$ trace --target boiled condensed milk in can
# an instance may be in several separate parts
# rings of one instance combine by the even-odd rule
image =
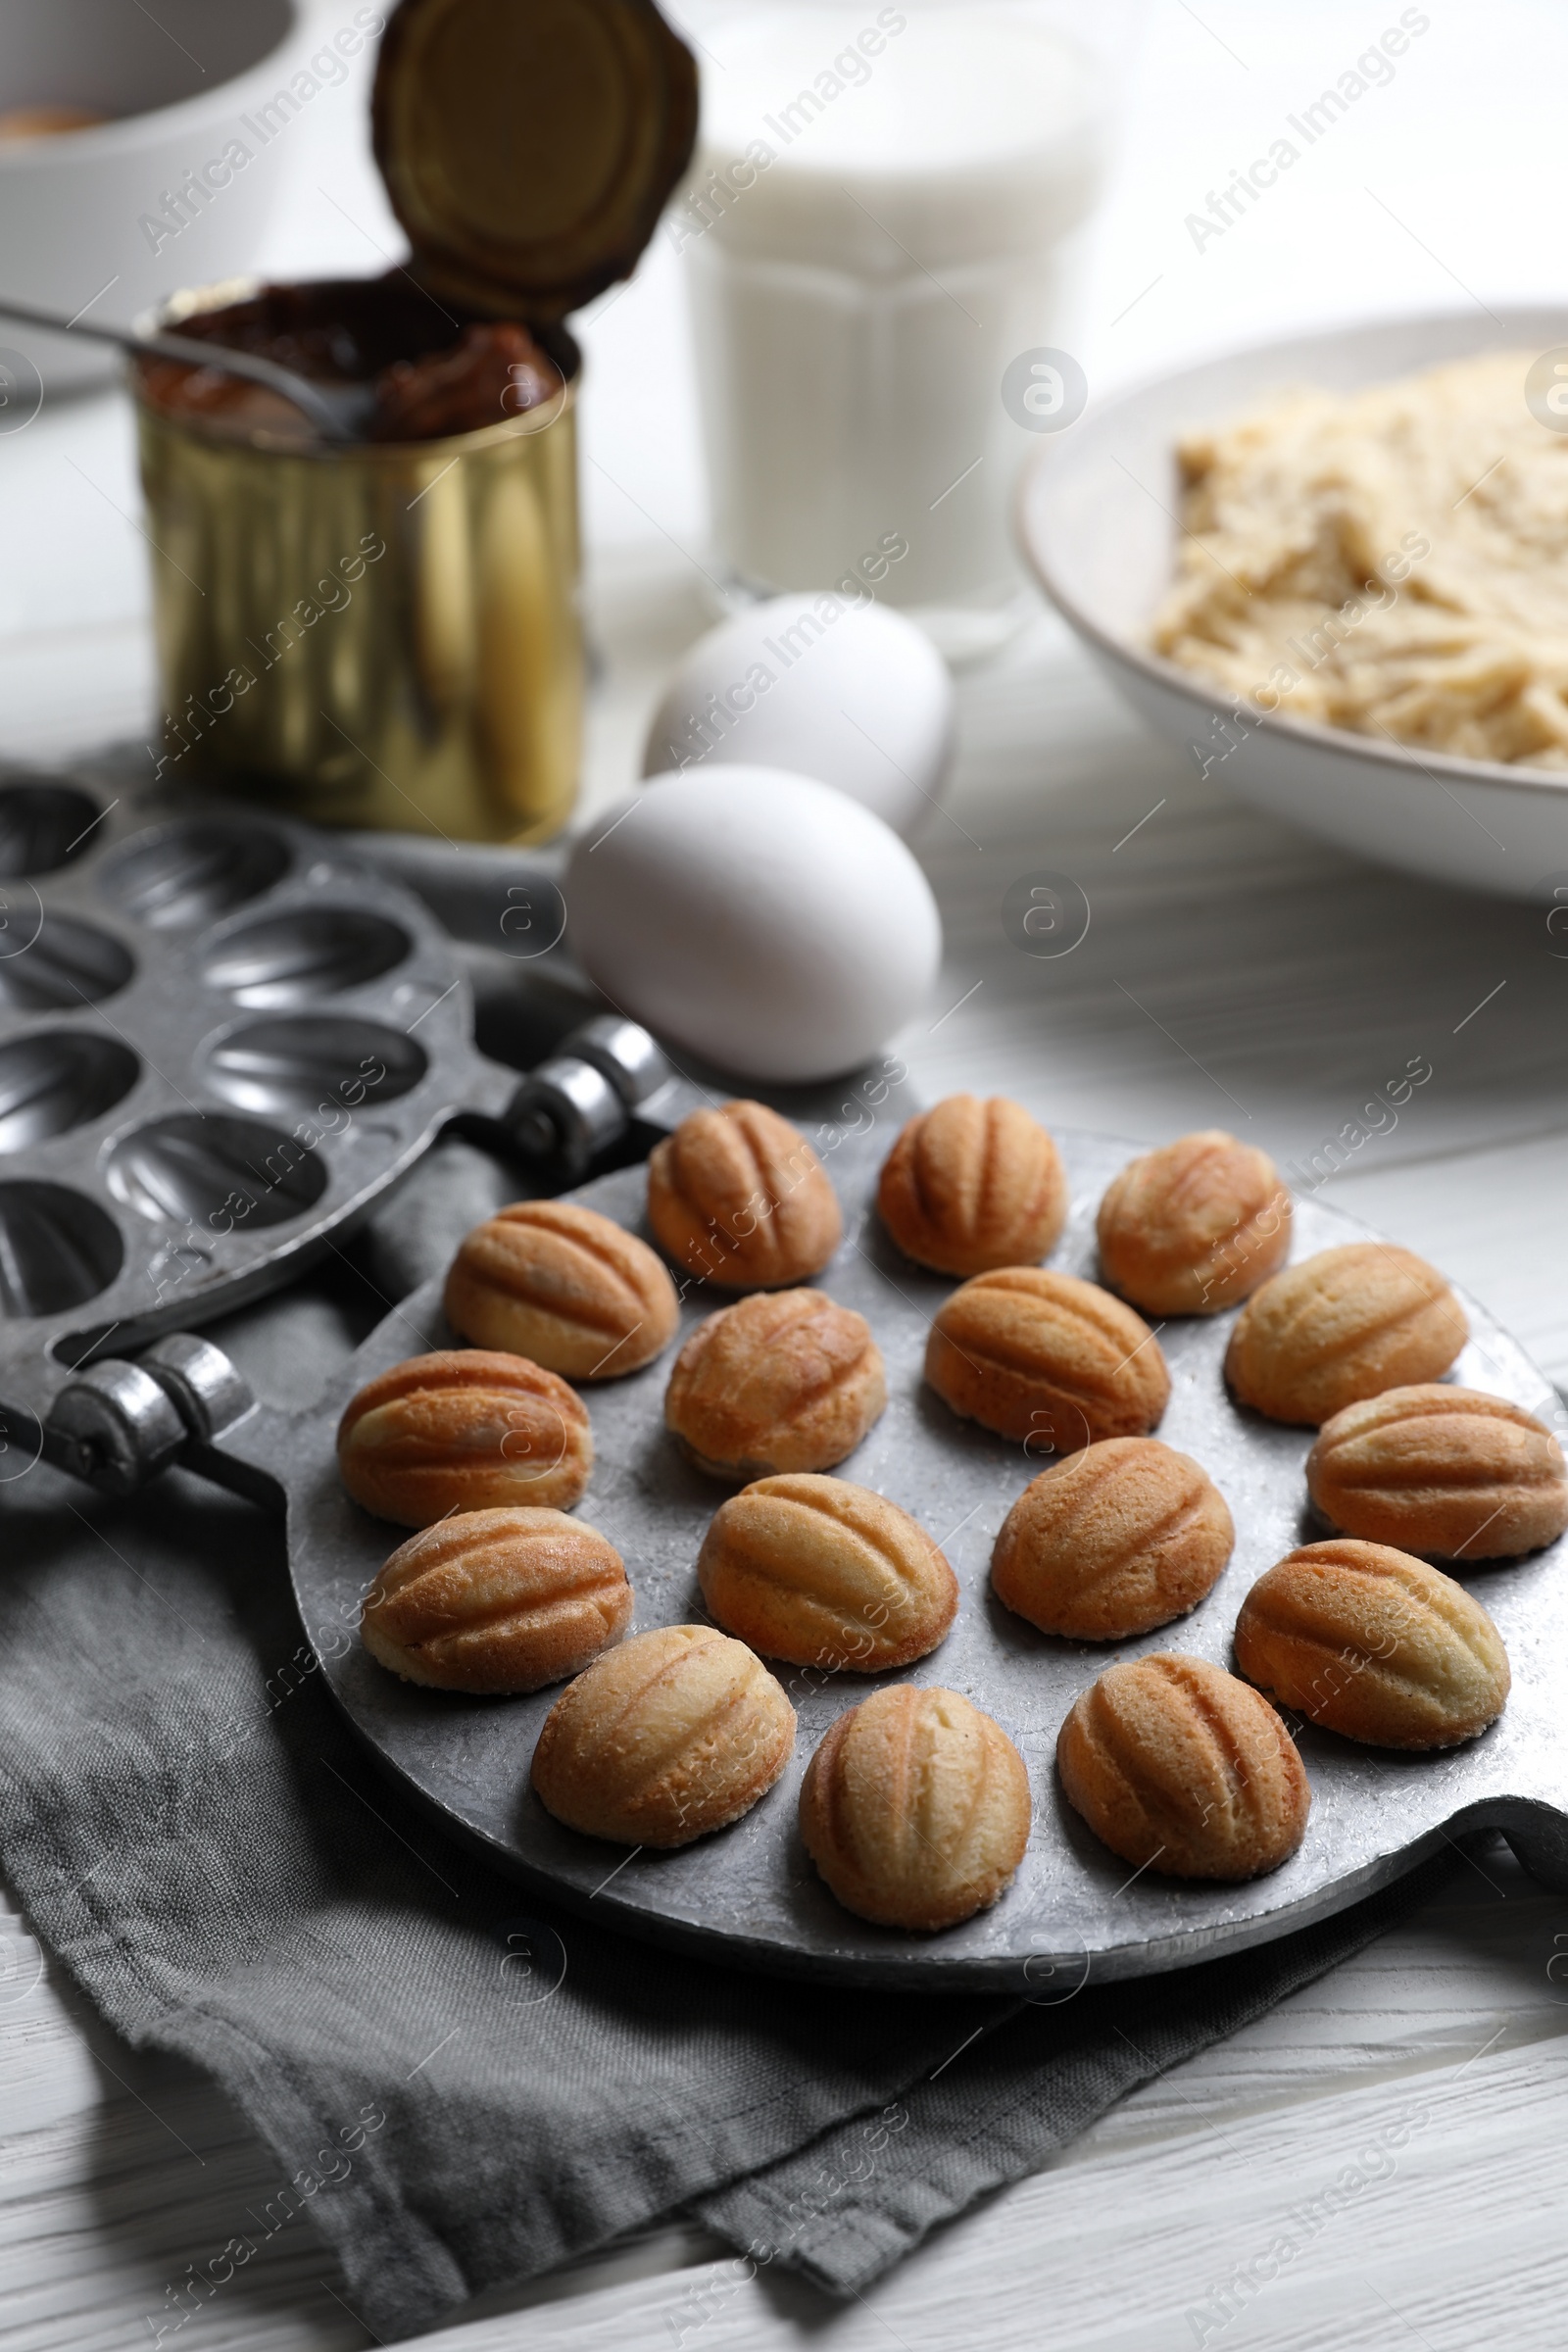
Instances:
[[[698,119],[695,64],[650,0],[407,0],[391,15],[377,63],[372,113],[376,159],[414,253],[382,280],[207,288],[177,297],[163,314],[183,332],[261,351],[309,375],[375,382],[375,416],[365,440],[325,441],[280,397],[216,372],[139,361],[133,378],[150,542],[163,717],[155,758],[163,779],[238,793],[318,822],[519,843],[547,838],[567,819],[578,784],[583,696],[575,424],[580,354],[564,322],[572,311],[632,270],[689,158]]]

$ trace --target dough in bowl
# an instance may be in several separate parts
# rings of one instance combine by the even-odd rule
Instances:
[[[1482,761],[1568,768],[1568,443],[1527,404],[1527,383],[1544,355],[1527,349],[1485,353],[1350,394],[1298,387],[1221,426],[1184,436],[1178,452],[1185,483],[1175,581],[1151,629],[1153,649],[1259,710]]]

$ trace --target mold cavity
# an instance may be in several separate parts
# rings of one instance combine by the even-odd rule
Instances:
[[[261,1019],[223,1036],[206,1052],[198,1068],[209,1090],[245,1111],[295,1113],[339,1105],[352,1109],[363,1103],[386,1103],[401,1098],[420,1082],[427,1066],[425,1054],[415,1041],[382,1024],[329,1015]]]
[[[172,929],[214,920],[241,906],[277,883],[292,861],[286,841],[261,824],[221,819],[200,819],[172,826],[138,840],[114,859],[104,877],[104,891],[126,911],[149,926]]]
[[[217,1235],[285,1223],[313,1207],[326,1188],[326,1171],[318,1157],[295,1138],[266,1125],[239,1118],[181,1113],[137,1129],[115,1148],[109,1165],[109,1185],[115,1196],[146,1218],[198,1222]]]
[[[102,1292],[120,1274],[123,1247],[116,1224],[96,1202],[65,1187],[37,1181],[0,1182],[0,1312],[11,1318],[45,1316],[74,1308]]]
[[[34,1034],[0,1046],[0,1153],[14,1152],[101,1116],[127,1094],[139,1074],[138,1056],[117,1040],[72,1032]]]
[[[296,1006],[364,984],[390,970],[410,953],[411,942],[400,926],[378,915],[330,906],[297,910],[260,919],[226,935],[208,949],[201,970],[208,985],[230,996],[237,1004],[259,1009]]]
[[[5,947],[12,935],[11,916],[0,936],[0,1006],[25,1012],[73,1009],[101,1001],[122,988],[134,972],[133,958],[118,939],[80,921],[37,906],[40,927],[30,944],[20,944],[8,954]],[[21,906],[15,910],[15,929],[24,938],[33,916]]]
[[[99,803],[81,789],[39,778],[0,783],[0,879],[20,879],[55,870],[92,846],[88,838],[101,812]]]

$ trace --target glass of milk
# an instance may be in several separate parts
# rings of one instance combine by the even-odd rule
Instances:
[[[1012,486],[1033,441],[1004,402],[1005,371],[1025,355],[1054,348],[1061,329],[1063,240],[1091,208],[1101,179],[1107,78],[1095,59],[1038,0],[753,0],[689,13],[703,77],[703,125],[693,175],[668,215],[668,232],[687,260],[716,550],[734,585],[758,594],[854,583],[922,618],[955,659],[987,650],[1017,623],[1021,580],[1009,531]],[[1031,402],[1071,399],[1073,389],[1043,364]]]

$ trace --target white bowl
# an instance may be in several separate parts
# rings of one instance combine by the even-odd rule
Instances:
[[[1283,388],[1306,382],[1348,392],[1482,351],[1518,346],[1539,353],[1568,343],[1568,310],[1513,307],[1491,318],[1477,311],[1366,325],[1260,347],[1214,361],[1107,403],[1041,451],[1019,486],[1018,526],[1024,552],[1043,586],[1114,685],[1157,733],[1188,751],[1198,768],[1276,816],[1379,861],[1440,880],[1513,896],[1552,899],[1555,884],[1568,888],[1568,774],[1460,759],[1256,710],[1146,649],[1147,626],[1173,574],[1180,495],[1174,450],[1178,436],[1194,426],[1217,423]]]
[[[102,126],[37,139],[0,142],[0,295],[108,324],[125,325],[175,289],[240,275],[256,257],[303,116],[340,77],[331,63],[310,75],[320,87],[309,97],[294,81],[343,25],[355,36],[352,8],[309,25],[304,0],[160,0],[153,11],[124,0],[8,0],[0,16],[0,109],[65,102],[112,115]],[[24,388],[28,362],[51,391],[105,378],[120,363],[104,347],[17,326],[0,318],[0,366]],[[0,429],[26,421],[24,389],[10,390]],[[191,173],[206,191],[183,199],[184,219],[165,205]],[[248,161],[223,160],[230,140],[248,149]],[[349,62],[340,49],[335,64],[346,78]]]

